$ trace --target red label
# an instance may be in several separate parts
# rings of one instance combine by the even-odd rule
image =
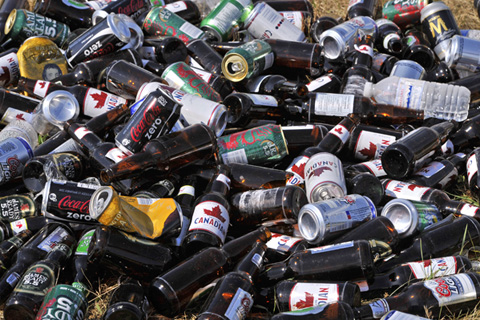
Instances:
[[[58,204],[59,209],[66,210],[74,210],[81,213],[89,213],[89,204],[90,200],[84,201],[72,200],[71,196],[66,196],[60,200]]]

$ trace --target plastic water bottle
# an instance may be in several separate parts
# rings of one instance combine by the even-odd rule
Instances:
[[[467,118],[471,94],[470,90],[465,87],[421,80],[390,76],[374,84],[370,82],[365,83],[364,96],[373,98],[377,103],[393,105],[403,107],[408,109],[423,110],[426,117],[430,117],[447,120],[463,121]]]

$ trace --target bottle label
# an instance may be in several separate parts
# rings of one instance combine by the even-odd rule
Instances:
[[[35,85],[33,91],[34,94],[40,97],[44,98],[47,94],[47,92],[51,83],[51,82],[40,80],[38,80]]]
[[[416,185],[395,180],[391,180],[386,184],[385,191],[386,195],[395,198],[399,198],[403,199],[421,201],[422,196],[431,189],[429,188]]]
[[[390,311],[389,305],[388,304],[385,299],[381,299],[369,304],[369,305],[372,311],[373,318],[375,319],[379,319],[384,315]]]
[[[474,152],[469,158],[467,161],[467,165],[466,166],[467,168],[468,184],[471,185],[471,181],[474,175],[477,174],[478,170],[478,168],[476,156]]]
[[[307,163],[310,158],[311,157],[303,156],[298,156],[293,160],[291,165],[285,170],[286,172],[295,174],[299,176],[302,180],[300,183],[302,183],[304,179],[305,175],[304,172],[306,163]]]
[[[306,85],[309,91],[312,92],[319,88],[324,87],[322,86],[326,85],[332,81],[331,76],[327,75],[325,75],[315,79]]]
[[[117,163],[129,156],[128,155],[118,148],[111,148],[105,155],[105,157]]]
[[[460,214],[463,215],[471,216],[472,217],[476,215],[478,211],[479,208],[476,206],[469,204],[465,204],[461,207],[460,212]]]
[[[17,272],[13,272],[7,277],[6,281],[12,288],[15,287],[18,282],[20,278],[20,276]]]
[[[185,2],[183,1],[175,1],[175,2],[165,5],[164,8],[165,8],[172,12],[178,12],[183,10],[187,10],[187,6]]]
[[[358,285],[360,289],[360,292],[365,292],[369,290],[369,288],[367,280],[361,280],[357,281],[354,281],[354,283]]]
[[[185,194],[190,195],[194,197],[195,195],[195,188],[193,186],[187,185],[183,185],[179,190],[178,195],[180,195]]]
[[[443,154],[443,155],[447,156],[453,154],[454,150],[454,146],[452,141],[449,139],[441,146],[441,150]]]
[[[84,127],[78,127],[80,128],[76,129],[74,133],[76,137],[80,140],[83,139],[84,136],[88,134],[91,134],[92,132]]]
[[[429,162],[432,157],[435,153],[435,152],[433,149],[432,151],[426,154],[426,155],[419,159],[415,160],[413,172],[417,172],[419,170]]]
[[[44,239],[37,247],[42,250],[47,252],[47,253],[51,251],[56,245],[59,242],[67,236],[68,236],[68,233],[63,227],[59,226]]]
[[[268,208],[275,208],[280,205],[276,202],[278,192],[284,191],[284,189],[276,188],[271,189],[264,189],[248,191],[242,193],[239,199],[238,209],[240,213],[247,214],[247,216],[254,216]]]
[[[354,157],[359,160],[364,161],[374,159],[380,159],[382,154],[389,145],[396,141],[396,136],[362,130],[359,135],[354,148]]]
[[[337,124],[333,129],[328,132],[332,134],[333,134],[339,138],[342,142],[344,145],[350,136],[350,133],[347,128],[340,124]]]
[[[250,293],[240,288],[238,288],[235,294],[230,303],[228,308],[225,313],[225,317],[231,320],[240,320],[245,319],[251,308],[253,304],[253,299]]]
[[[273,250],[276,251],[284,253],[288,253],[294,245],[303,240],[302,238],[289,236],[276,233],[272,233],[272,237],[271,238],[266,244],[268,248]]]
[[[252,258],[251,261],[254,264],[260,269],[263,263],[263,258],[260,254],[256,253],[255,253]]]
[[[296,283],[290,292],[289,307],[292,311],[309,307],[322,306],[339,300],[339,287],[337,284],[319,283]]]
[[[400,78],[396,94],[395,105],[403,107],[409,109],[418,110],[422,110],[422,99],[423,89],[425,85],[426,81],[421,81],[404,78]]]
[[[18,80],[20,73],[18,59],[16,52],[12,52],[0,58],[0,65],[3,71],[2,76],[0,80],[0,87],[7,87],[11,83],[16,80]]]
[[[195,206],[190,226],[188,231],[199,230],[203,230],[213,234],[220,238],[222,243],[224,242],[228,228],[229,222],[230,221],[229,214],[227,210],[224,206],[217,202],[213,201],[204,201]]]
[[[422,176],[426,178],[430,178],[431,177],[438,172],[444,168],[446,166],[439,162],[433,161],[413,174],[416,176]]]
[[[216,180],[221,182],[226,185],[229,190],[230,188],[231,182],[230,178],[223,174],[219,174],[216,179]]]
[[[451,256],[450,257],[438,258],[419,262],[415,262],[403,264],[409,266],[412,272],[416,279],[437,278],[457,273],[457,263],[455,257]]]
[[[278,103],[274,96],[269,95],[255,94],[254,94],[246,94],[252,101],[255,105],[268,106],[274,107],[278,107]]]
[[[56,279],[54,272],[51,267],[45,264],[39,263],[34,265],[28,269],[15,288],[13,292],[18,292],[31,294],[37,296],[44,296],[50,288],[54,286],[54,283]]]
[[[24,230],[28,229],[27,223],[26,219],[20,219],[10,223],[11,229],[12,227],[13,234],[15,234],[15,235]]]
[[[1,123],[6,124],[7,124],[16,120],[23,120],[29,122],[30,124],[34,116],[30,113],[24,112],[20,110],[12,108],[7,108],[2,118],[1,119]]]
[[[75,253],[76,257],[78,255],[87,255],[89,246],[90,246],[91,240],[95,232],[95,230],[93,229],[84,234],[80,240],[79,240]]]
[[[440,307],[470,301],[476,299],[476,291],[474,283],[467,274],[460,274],[424,281],[424,286],[429,289],[437,300]]]
[[[314,107],[314,114],[317,115],[340,116],[346,116],[354,111],[354,95],[346,94],[320,93],[317,93],[316,95]]]
[[[90,117],[94,117],[116,108],[127,102],[124,98],[93,88],[89,88],[86,94],[83,105],[83,111],[84,115]]]
[[[332,251],[341,250],[346,248],[350,248],[354,246],[354,241],[348,241],[350,242],[346,242],[337,244],[333,244],[320,247],[316,248],[307,249],[310,253],[315,254],[327,252]]]
[[[377,177],[382,177],[387,175],[383,168],[383,166],[381,160],[382,159],[378,159],[374,160],[362,163],[360,164],[368,168],[371,173]]]

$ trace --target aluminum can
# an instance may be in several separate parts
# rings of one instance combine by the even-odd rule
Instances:
[[[382,14],[384,18],[392,21],[396,24],[401,28],[404,29],[410,26],[419,24],[421,14],[421,10],[431,2],[431,0],[390,0],[385,3],[382,10]]]
[[[286,142],[281,126],[277,125],[270,124],[224,136],[218,137],[217,142],[219,151],[218,152],[219,156],[225,164],[234,163],[264,164],[278,161],[285,157],[288,153]]]
[[[356,194],[352,194],[341,198],[321,201],[303,206],[299,213],[298,220],[298,224],[300,232],[305,239],[311,244],[317,245],[325,242],[359,225],[376,217],[377,214],[375,206],[371,200],[367,197]]]
[[[304,42],[306,41],[306,37],[302,30],[301,30],[295,26],[284,17],[280,13],[264,2],[258,2],[245,20],[244,27],[255,39],[278,39],[283,40]]]
[[[159,90],[150,93],[142,102],[138,107],[137,111],[133,114],[122,130],[115,136],[115,143],[118,148],[128,155],[135,153],[141,150],[146,143],[151,140],[168,133],[180,116],[181,105],[174,100],[169,93]]]
[[[124,14],[131,17],[134,21],[135,20],[140,17],[143,13],[148,11],[151,6],[150,0],[114,0],[116,1],[111,1],[104,6],[101,10],[103,10],[109,13]]]
[[[470,71],[475,72],[479,71],[480,67],[480,63],[478,55],[480,51],[480,40],[457,35],[455,35],[450,39],[448,40],[449,44],[448,48],[445,53],[445,61],[449,67],[452,67],[456,69],[466,69]]]
[[[412,60],[408,60],[400,60],[394,64],[390,76],[394,76],[406,78],[422,80],[425,77],[426,73],[425,69],[421,65],[416,62]]]
[[[0,184],[3,184],[11,180],[17,176],[21,175],[24,165],[27,161],[33,157],[33,150],[27,141],[22,138],[18,137],[14,137],[6,139],[0,142]]]
[[[99,185],[87,184],[83,183],[52,179],[46,183],[43,196],[41,209],[45,216],[54,220],[77,223],[77,222],[86,223],[97,223],[89,216],[89,204],[92,196],[96,189],[100,187]]]
[[[75,285],[70,285],[60,284],[55,286],[48,291],[38,312],[35,320],[67,319],[84,319],[88,303],[83,291],[77,287]]]
[[[306,163],[304,168],[305,186],[307,197],[310,203],[312,203],[333,198],[343,198],[347,193],[346,185],[341,160],[332,154],[324,152],[320,152],[312,156]]]

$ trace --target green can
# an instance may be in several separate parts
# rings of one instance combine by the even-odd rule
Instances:
[[[242,22],[242,18],[244,18],[246,12],[250,12],[253,7],[253,4],[251,0],[223,0],[200,22],[200,27],[211,40],[217,42],[230,40],[229,39],[233,36],[234,26]]]
[[[416,25],[420,23],[421,11],[427,5],[433,1],[431,0],[388,0],[384,5],[382,9],[382,14],[384,18],[392,21],[396,24],[403,29],[407,28],[408,26],[412,26]]]
[[[256,76],[273,65],[274,59],[274,54],[270,45],[263,40],[255,39],[244,44],[227,52],[222,61],[222,71],[224,76],[230,81],[237,82]]]
[[[67,40],[70,33],[70,29],[67,25],[47,17],[25,10],[21,10],[13,9],[7,19],[5,26],[5,35],[9,35],[14,40],[18,42],[22,42],[28,38],[35,36],[43,36],[47,37],[60,47],[64,45]]]
[[[222,98],[218,92],[216,91],[206,82],[188,65],[184,62],[177,62],[172,64],[164,70],[161,77],[168,82],[170,86],[187,93],[195,95],[217,102],[221,102]]]
[[[232,163],[245,163],[262,165],[276,162],[288,155],[288,151],[286,141],[280,125],[268,124],[225,136],[219,137],[217,140],[219,150],[219,154],[223,163],[227,164]]]
[[[50,289],[47,293],[44,299],[36,318],[36,320],[43,320],[84,319],[88,303],[83,290],[81,289],[82,287],[59,284]]]
[[[153,7],[146,16],[144,21],[142,27],[146,34],[153,36],[175,36],[181,39],[185,44],[194,39],[199,39],[204,37],[205,33],[200,29],[164,7]]]

